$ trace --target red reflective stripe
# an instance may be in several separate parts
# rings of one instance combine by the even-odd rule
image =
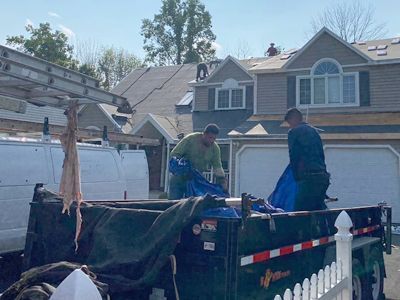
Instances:
[[[253,258],[253,262],[260,262],[266,260],[268,260],[270,257],[270,251],[265,251],[254,255]]]
[[[271,252],[277,253],[275,252],[278,251],[279,255],[273,257],[273,258],[290,254],[294,252],[294,245],[291,245],[276,249],[269,250],[252,255],[247,256],[242,258],[252,258],[254,263],[265,261],[271,259]],[[321,245],[329,243],[334,241],[334,236],[323,237],[315,241],[319,243],[313,247],[313,241],[308,241],[301,243],[301,250],[311,249],[311,248],[320,246]],[[368,233],[378,229],[381,225],[374,225],[376,226],[367,227],[353,230],[353,235],[358,235]],[[244,264],[248,265],[249,263]],[[300,250],[295,250],[298,251]]]
[[[302,244],[302,248],[303,250],[312,248],[313,246],[312,241],[306,241],[308,242],[303,242]]]
[[[280,256],[289,254],[293,253],[293,245],[289,246],[288,246],[281,248],[280,249]]]
[[[319,239],[320,243],[320,244],[324,244],[328,243],[329,239],[329,237],[324,237]]]

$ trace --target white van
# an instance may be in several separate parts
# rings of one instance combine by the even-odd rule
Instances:
[[[20,138],[0,138],[0,254],[23,250],[29,214],[29,203],[32,199],[35,183],[43,183],[47,189],[58,192],[61,177],[64,154],[59,142],[43,142],[39,140]],[[118,152],[115,148],[86,144],[78,144],[80,162],[82,195],[84,200],[112,200],[135,199],[148,199],[149,187],[148,168],[146,156],[144,150],[129,150]]]

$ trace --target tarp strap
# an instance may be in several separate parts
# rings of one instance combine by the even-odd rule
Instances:
[[[179,294],[176,282],[176,277],[175,279],[177,269],[176,260],[176,259],[175,255],[170,255],[171,264],[173,279],[176,300],[179,300]]]

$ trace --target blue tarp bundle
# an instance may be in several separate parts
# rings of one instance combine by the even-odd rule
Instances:
[[[294,177],[292,169],[290,165],[288,165],[283,173],[279,179],[277,184],[274,190],[268,199],[273,206],[280,208],[287,212],[294,211],[294,204],[297,191],[297,184]]]
[[[171,157],[169,164],[169,169],[172,174],[179,176],[185,176],[190,179],[187,180],[186,193],[186,197],[197,196],[203,196],[208,193],[208,194],[213,195],[220,197],[228,198],[229,194],[224,192],[222,186],[218,184],[211,183],[204,178],[201,173],[192,167],[190,162],[183,158]]]
[[[186,197],[195,196],[203,196],[206,194],[214,195],[218,197],[228,198],[229,194],[225,193],[221,185],[211,183],[204,178],[201,173],[193,168],[190,162],[183,158],[171,157],[169,164],[169,169],[171,173],[177,176],[186,176],[188,178],[186,189]],[[225,208],[221,208],[211,209],[204,212],[202,216],[211,217],[241,218],[241,211],[232,207],[227,207]],[[283,208],[274,205],[269,201],[265,201],[265,205],[253,204],[252,209],[253,210],[264,213],[270,213],[283,212]]]

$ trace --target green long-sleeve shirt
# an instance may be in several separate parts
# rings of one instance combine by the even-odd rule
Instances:
[[[201,141],[202,133],[192,133],[183,138],[174,148],[171,153],[171,157],[182,157],[190,161],[193,167],[199,171],[202,172],[206,171],[210,166],[214,168],[217,176],[223,176],[223,171],[221,161],[221,155],[219,146],[215,142],[209,147],[205,146]]]

